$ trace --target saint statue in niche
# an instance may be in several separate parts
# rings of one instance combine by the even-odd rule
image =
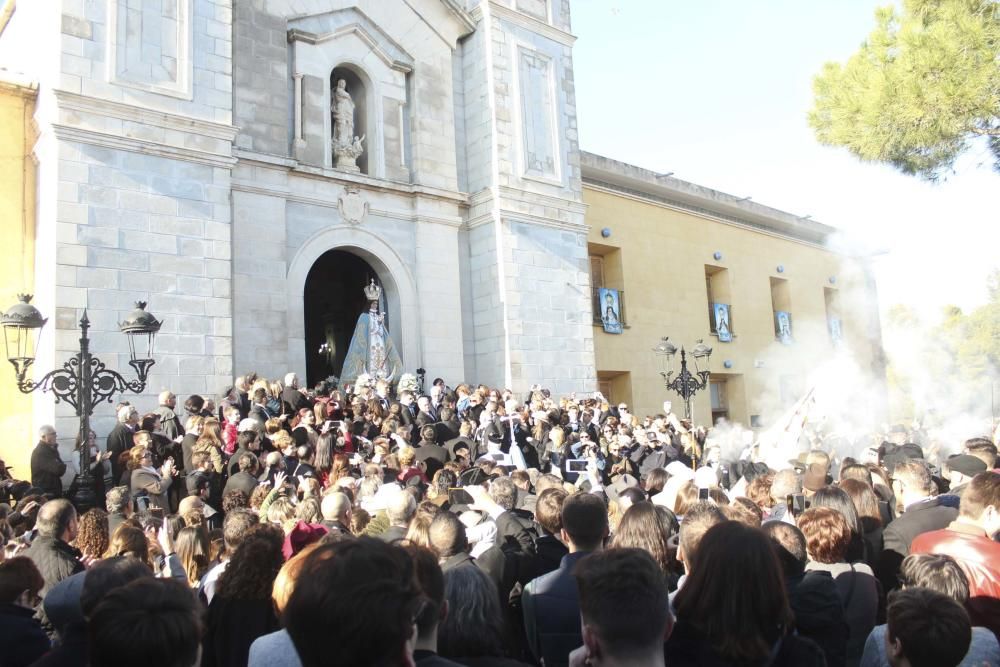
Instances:
[[[355,104],[346,87],[348,83],[343,79],[339,79],[333,94],[332,109],[334,123],[333,132],[333,142],[334,164],[335,168],[352,172],[360,171],[356,163],[358,157],[364,152],[363,144],[364,136],[359,137],[354,135],[354,122]]]
[[[381,295],[381,289],[372,278],[370,284],[363,290],[369,302],[369,310],[359,316],[354,333],[351,339],[340,377],[342,385],[353,384],[359,375],[366,374],[373,379],[384,379],[390,382],[399,375],[402,369],[401,359],[385,326],[385,315],[379,312],[379,302]]]

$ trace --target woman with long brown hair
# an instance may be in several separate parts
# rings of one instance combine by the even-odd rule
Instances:
[[[192,588],[197,587],[202,577],[208,569],[209,561],[209,543],[207,533],[203,525],[197,526],[189,525],[180,530],[174,543],[175,551],[182,564],[188,583]]]
[[[787,598],[781,566],[773,542],[760,530],[731,520],[711,527],[700,541],[689,575],[673,601],[677,620],[673,631],[665,645],[665,662],[672,667],[706,666],[759,667],[819,667],[827,663],[820,648],[811,641],[791,634],[794,618]]]
[[[626,547],[641,548],[650,554],[665,574],[671,571],[675,554],[669,543],[672,536],[666,529],[658,514],[655,506],[650,501],[642,501],[632,505],[626,510],[619,523],[611,543],[611,548]]]
[[[854,505],[863,530],[863,538],[866,544],[867,553],[877,556],[883,551],[883,532],[882,515],[878,498],[871,485],[863,481],[848,478],[840,481],[839,486],[851,499]]]

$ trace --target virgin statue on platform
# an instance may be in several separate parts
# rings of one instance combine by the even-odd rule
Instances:
[[[359,316],[354,333],[351,339],[340,377],[341,386],[353,384],[360,375],[367,374],[373,379],[384,379],[391,382],[398,377],[402,369],[401,359],[385,326],[385,315],[379,312],[379,304],[381,289],[374,280],[363,290],[369,302],[369,310]]]

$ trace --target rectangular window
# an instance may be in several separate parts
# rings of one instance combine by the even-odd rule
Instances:
[[[842,342],[843,338],[842,323],[839,305],[839,294],[836,289],[828,288],[824,288],[824,293],[825,309],[827,321],[827,328],[830,339],[833,344],[837,345]]]
[[[792,317],[789,284],[787,280],[780,278],[770,277],[770,284],[775,338],[782,343],[789,344],[793,341]]]
[[[714,379],[710,381],[710,387],[712,418],[712,424],[716,424],[719,419],[728,419],[729,414],[727,390],[727,384],[725,379],[714,380]]]
[[[720,342],[731,342],[733,335],[732,303],[729,281],[729,274],[727,269],[718,266],[704,265],[705,273],[707,304],[710,334],[718,336]]]
[[[594,325],[602,325],[601,315],[603,306],[600,302],[600,288],[618,289],[619,298],[619,316],[621,324],[626,327],[628,326],[625,290],[622,287],[620,250],[612,249],[606,254],[593,254],[596,249],[599,253],[603,248],[599,246],[592,249],[589,256],[590,264],[592,315]]]

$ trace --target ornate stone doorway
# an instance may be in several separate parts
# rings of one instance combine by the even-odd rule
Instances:
[[[310,387],[331,375],[339,375],[359,315],[368,308],[362,288],[372,279],[380,282],[376,271],[363,258],[344,250],[334,249],[325,253],[314,263],[307,276],[303,293],[306,359],[306,376]]]
[[[421,345],[417,291],[411,272],[395,250],[377,235],[356,226],[337,225],[323,229],[304,241],[295,253],[289,264],[287,276],[288,330],[288,367],[312,383],[325,377],[332,366],[335,373],[340,370],[349,341],[358,317],[366,306],[362,287],[373,277],[383,288],[383,310],[386,314],[389,331],[401,356],[405,368],[411,371],[421,365]],[[319,334],[307,334],[307,319],[312,322],[314,310],[322,326],[323,305],[313,308],[313,300],[306,294],[314,294],[316,290],[344,300],[338,307],[344,325],[349,329],[338,361],[337,357],[314,370],[308,360],[319,354],[319,348],[324,342]],[[329,282],[329,271],[340,272],[343,287],[334,288]],[[325,259],[332,258],[328,268]],[[343,263],[343,268],[330,268]]]

